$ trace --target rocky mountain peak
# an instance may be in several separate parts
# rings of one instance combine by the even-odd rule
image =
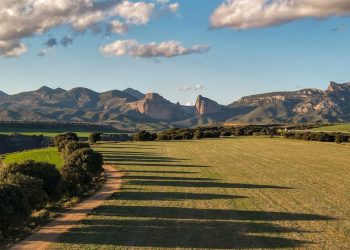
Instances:
[[[207,98],[200,95],[197,98],[195,105],[196,109],[196,114],[198,115],[202,115],[219,112],[220,111],[222,107],[216,102],[208,98]]]
[[[6,92],[0,91],[0,97],[4,97],[9,95],[5,93]]]
[[[350,82],[341,84],[339,84],[335,82],[331,81],[330,84],[327,89],[326,92],[337,92],[341,91],[350,90]]]
[[[140,100],[141,98],[142,100],[145,96],[146,95],[137,90],[130,88],[128,88],[122,91]]]

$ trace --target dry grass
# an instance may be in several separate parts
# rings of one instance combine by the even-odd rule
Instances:
[[[78,226],[62,237],[54,247],[61,249],[71,248],[98,249],[165,249],[178,248],[182,249],[273,248],[281,248],[350,249],[350,161],[349,146],[345,145],[278,139],[252,137],[194,141],[172,142],[128,143],[99,145],[97,149],[103,153],[106,161],[120,166],[126,174],[122,191],[98,209]]]

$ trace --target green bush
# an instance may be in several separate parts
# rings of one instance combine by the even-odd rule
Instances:
[[[76,133],[68,132],[69,133],[60,134],[56,136],[55,136],[53,140],[55,145],[58,149],[61,154],[63,154],[66,146],[69,142],[74,141],[79,141],[79,139]]]
[[[99,133],[93,133],[89,135],[89,139],[88,139],[90,144],[92,145],[96,143],[96,142],[101,140],[101,134]]]
[[[49,201],[55,201],[59,200],[62,196],[62,177],[60,173],[54,165],[48,163],[31,161],[25,161],[24,163],[18,164],[11,164],[3,168],[2,174],[3,178],[7,178],[6,174],[7,175],[11,174],[15,175],[19,173],[23,175],[35,178],[39,180],[42,180],[43,184],[43,189],[46,193]]]
[[[78,142],[74,141],[70,141],[66,144],[65,148],[64,153],[65,158],[68,158],[71,154],[80,149],[86,148],[90,148],[89,144],[87,143]]]
[[[101,154],[92,150],[93,149],[82,148],[84,149],[79,149],[71,154],[66,160],[64,167],[61,170],[61,172],[67,188],[66,191],[69,195],[80,195],[89,190],[89,189],[98,178],[102,172],[103,159]]]
[[[18,186],[5,184],[0,184],[0,230],[1,234],[5,236],[12,228],[17,226],[24,222],[28,218],[30,214],[30,210],[24,193]]]
[[[146,131],[142,131],[138,133],[133,136],[133,140],[136,141],[155,141],[157,138],[157,134],[148,132]]]
[[[40,209],[44,207],[48,199],[47,195],[43,188],[43,181],[39,179],[28,176],[18,173],[15,174],[9,174],[5,177],[7,178],[2,178],[1,182],[4,184],[14,185],[20,188],[23,193],[26,197],[27,202],[31,210]]]

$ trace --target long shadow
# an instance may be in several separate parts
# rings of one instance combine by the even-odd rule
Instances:
[[[328,216],[313,214],[278,212],[252,211],[240,210],[212,209],[199,209],[176,207],[167,207],[145,206],[123,206],[105,205],[95,210],[92,214],[104,215],[102,216],[134,217],[151,218],[174,219],[185,219],[208,220],[219,220],[264,221],[310,221],[333,220],[336,219]]]
[[[309,242],[274,236],[264,236],[248,235],[254,233],[274,233],[278,234],[292,232],[304,232],[293,228],[282,227],[266,223],[242,222],[208,221],[187,221],[165,220],[140,220],[136,219],[128,220],[85,220],[82,226],[74,229],[64,236],[58,239],[59,243],[105,245],[113,247],[137,247],[160,248],[223,249],[230,249],[237,248],[242,249],[265,248],[302,247]]]
[[[155,171],[149,170],[126,170],[125,173],[146,173],[163,174],[195,174],[199,172],[180,171],[164,171],[158,170],[160,171],[154,170]]]
[[[162,180],[181,181],[217,181],[217,179],[205,178],[197,178],[185,177],[181,177],[157,176],[124,176],[123,179],[128,180]]]
[[[115,200],[144,201],[150,201],[152,200],[157,201],[164,201],[185,200],[203,200],[226,199],[236,199],[249,198],[246,196],[227,195],[217,194],[199,193],[177,192],[123,192],[117,193],[110,198]]]
[[[210,188],[235,188],[254,189],[252,188],[261,189],[295,189],[291,187],[287,187],[271,185],[248,184],[242,183],[222,183],[218,182],[200,181],[196,182],[190,181],[171,181],[151,180],[130,180],[126,183],[131,185],[150,186],[166,186],[177,187]]]
[[[141,162],[139,163],[148,162],[181,162],[181,160],[186,160],[184,159],[177,159],[169,157],[153,156],[142,156],[144,155],[138,156],[128,156],[122,155],[116,156],[108,155],[104,155],[104,159],[105,161],[122,162],[126,161],[127,162]]]
[[[125,166],[129,166],[148,167],[154,167],[179,168],[209,168],[210,166],[204,165],[200,165],[182,164],[176,164],[158,163],[141,163],[143,162],[137,163],[123,163],[125,162],[119,163],[115,161],[108,160],[108,158],[104,157],[105,164],[106,163],[116,164],[120,165]]]

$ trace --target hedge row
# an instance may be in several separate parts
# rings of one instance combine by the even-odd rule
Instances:
[[[246,125],[248,126],[230,127],[221,126],[213,127],[204,127],[181,129],[175,128],[164,131],[157,134],[144,131],[134,135],[133,139],[136,141],[143,141],[166,140],[187,140],[191,139],[212,138],[217,138],[223,136],[240,136],[263,135],[275,135],[280,127],[276,126],[254,125]]]
[[[40,210],[50,203],[54,203],[60,200],[64,197],[80,196],[95,187],[103,170],[103,160],[101,155],[90,148],[89,144],[78,142],[77,134],[71,133],[55,136],[54,141],[65,161],[65,165],[59,170],[54,165],[47,163],[29,161],[19,164],[12,164],[1,168],[0,173],[0,238],[6,237],[15,228],[24,224],[28,219],[34,210]]]
[[[284,138],[290,139],[294,139],[310,141],[329,142],[333,142],[340,143],[349,142],[350,136],[347,134],[335,133],[315,132],[303,132],[297,131],[299,132],[288,132],[284,133]]]

